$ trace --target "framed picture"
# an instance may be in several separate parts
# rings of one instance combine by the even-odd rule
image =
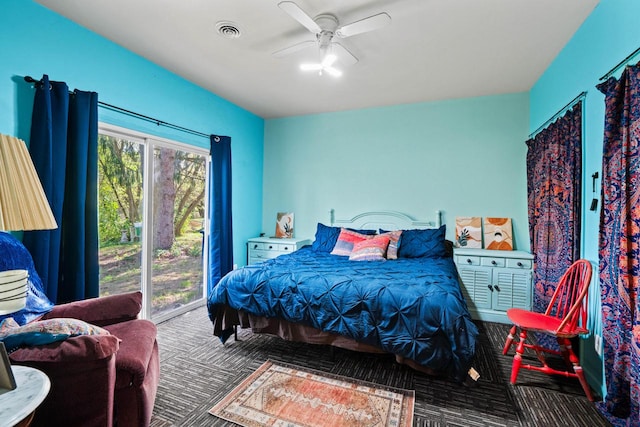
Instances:
[[[5,348],[4,343],[0,342],[0,394],[6,391],[14,390],[16,388],[16,384],[15,380],[9,359]]]
[[[294,214],[291,212],[277,212],[276,226],[275,237],[278,238],[294,238]]]
[[[494,250],[513,250],[513,235],[511,218],[493,218],[484,218],[484,239],[485,249]]]
[[[482,222],[481,217],[456,217],[456,246],[462,248],[482,248]]]

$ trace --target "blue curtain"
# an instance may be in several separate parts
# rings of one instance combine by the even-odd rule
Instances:
[[[231,162],[231,137],[211,135],[211,162],[209,194],[210,212],[209,258],[208,279],[208,288],[212,289],[222,277],[233,269],[232,207]]]
[[[55,303],[64,303],[99,296],[97,214],[97,94],[93,92],[74,91],[71,95],[65,82],[52,82],[45,74],[41,81],[36,84],[29,149],[59,227],[55,230],[25,232],[23,242],[32,255],[36,270],[40,274],[47,297]]]

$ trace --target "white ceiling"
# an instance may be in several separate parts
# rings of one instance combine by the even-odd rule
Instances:
[[[309,57],[314,60],[318,54],[313,47],[283,58],[274,58],[271,53],[299,42],[316,39],[311,33],[277,6],[281,0],[36,0],[37,2],[194,83],[264,118],[271,118],[390,105],[528,91],[595,7],[597,0],[295,0],[299,7],[313,17],[322,13],[332,13],[344,25],[380,12],[386,12],[391,18],[391,24],[375,31],[353,36],[339,41],[360,60],[348,68],[336,63],[345,73],[339,78],[299,70],[299,63]],[[241,31],[241,38],[226,39],[217,33],[216,23],[220,21],[233,21]]]

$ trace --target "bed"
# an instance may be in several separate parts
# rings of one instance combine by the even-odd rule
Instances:
[[[237,326],[251,328],[254,333],[266,333],[290,340],[332,345],[358,351],[392,353],[397,361],[433,375],[443,375],[459,382],[465,381],[473,359],[478,331],[470,316],[461,290],[450,244],[445,239],[439,211],[434,222],[417,221],[405,214],[390,211],[366,212],[348,220],[335,220],[332,210],[329,226],[318,223],[314,243],[290,254],[230,272],[209,290],[208,308],[215,335],[225,342]]]

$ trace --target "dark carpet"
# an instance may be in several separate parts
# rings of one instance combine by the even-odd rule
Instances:
[[[396,363],[392,356],[357,353],[345,350],[285,341],[275,337],[253,334],[247,330],[239,330],[239,341],[230,340],[224,346],[212,334],[212,327],[205,306],[158,325],[158,338],[160,350],[161,376],[151,426],[227,426],[232,424],[208,414],[208,410],[268,359],[300,365],[336,374],[396,387],[415,390],[414,427],[429,426],[610,426],[586,398],[577,380],[521,370],[516,386],[509,384],[512,355],[502,356],[501,351],[509,326],[495,323],[479,323],[480,334],[474,367],[482,375],[475,385],[467,386],[423,374]]]

